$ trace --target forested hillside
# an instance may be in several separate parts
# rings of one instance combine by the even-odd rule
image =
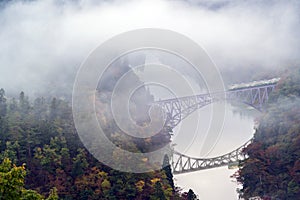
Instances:
[[[258,126],[255,133],[253,142],[248,147],[244,149],[244,153],[250,157],[242,162],[239,170],[236,175],[237,179],[243,186],[241,193],[245,199],[256,196],[259,196],[265,199],[280,199],[297,200],[300,196],[300,97],[300,68],[297,67],[288,69],[282,77],[275,91],[270,98],[267,109],[258,120]]]
[[[5,90],[0,89],[0,161],[6,166],[4,170],[0,167],[3,178],[12,171],[19,170],[17,174],[12,174],[13,178],[0,180],[9,184],[0,185],[0,199],[6,200],[31,199],[42,199],[42,195],[46,197],[50,194],[49,198],[55,198],[57,192],[59,199],[70,200],[77,199],[84,200],[113,199],[117,200],[138,199],[142,200],[169,199],[197,199],[191,189],[188,193],[180,193],[174,185],[173,178],[168,158],[164,157],[164,169],[141,174],[125,173],[112,169],[98,162],[85,148],[80,140],[75,128],[72,116],[72,109],[68,101],[58,98],[49,97],[45,98],[41,97],[33,100],[29,99],[24,92],[20,93],[18,98],[12,98],[5,95]],[[110,116],[104,120],[104,127],[110,140],[120,147],[136,152],[147,152],[169,143],[170,139],[170,129],[164,129],[157,135],[147,139],[136,139],[126,136],[117,126]],[[107,110],[114,85],[120,76],[130,69],[124,63],[121,68],[116,67],[107,72],[109,79],[105,80],[97,89],[99,96],[96,104],[100,117],[112,114]],[[133,99],[133,105],[135,109],[134,115],[138,123],[143,123],[149,119],[141,114],[143,109],[147,109],[145,105],[150,96],[144,88]],[[130,158],[124,158],[116,152],[112,152],[111,159],[126,159],[130,161]],[[29,192],[35,193],[35,197],[24,198]],[[133,76],[132,81],[139,82],[138,78]],[[20,183],[17,187],[15,179]],[[145,159],[145,165],[149,164]],[[6,193],[9,189],[12,193]],[[15,192],[19,195],[14,196]]]
[[[5,91],[1,88],[0,95],[0,124],[1,151],[0,158],[3,166],[11,165],[3,170],[2,165],[0,168],[0,182],[2,183],[2,173],[12,171],[19,170],[19,172],[11,175],[16,179],[8,179],[9,185],[0,185],[0,199],[12,199],[16,200],[17,198],[5,196],[5,192],[15,184],[14,180],[21,180],[25,176],[25,188],[35,190],[47,197],[51,188],[56,188],[58,194],[60,199],[172,199],[188,199],[188,193],[180,194],[175,190],[170,167],[166,167],[162,170],[143,174],[122,173],[103,165],[93,158],[85,149],[79,139],[73,124],[71,109],[68,103],[62,100],[54,98],[50,99],[40,98],[35,99],[32,103],[22,91],[18,99],[10,98],[5,96]],[[12,166],[10,162],[20,167]]]

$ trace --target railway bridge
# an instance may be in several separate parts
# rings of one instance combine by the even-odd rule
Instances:
[[[229,101],[235,101],[244,103],[251,106],[260,111],[264,108],[263,107],[268,101],[270,94],[275,88],[280,78],[274,78],[274,79],[258,81],[247,83],[237,84],[231,85],[227,91],[189,96],[155,101],[154,104],[162,108],[165,114],[167,125],[173,129],[175,127],[183,120],[196,110],[214,102],[226,100]],[[236,149],[223,155],[211,158],[194,158],[180,153],[174,150],[171,157],[171,163],[174,174],[184,173],[201,170],[229,165],[237,163],[241,160],[245,159],[245,155],[241,152],[245,147],[251,143],[252,139],[251,139]]]

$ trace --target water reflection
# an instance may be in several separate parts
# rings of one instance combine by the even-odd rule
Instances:
[[[207,134],[211,117],[211,106],[208,106],[194,113],[190,116],[178,127],[174,131],[175,135],[174,140],[176,150],[190,156],[197,157],[212,157],[222,155],[235,149],[247,141],[253,136],[255,120],[259,115],[260,113],[252,108],[242,104],[226,104],[226,114],[225,116],[223,130],[220,134],[213,148],[203,149],[205,141],[210,137]],[[233,199],[237,199],[237,195],[236,191],[237,185],[230,177],[237,169],[233,169],[229,170],[228,167],[223,167],[212,169],[185,174],[175,176],[177,185],[186,189],[191,188],[199,195],[200,199],[218,200],[223,199],[229,200]]]

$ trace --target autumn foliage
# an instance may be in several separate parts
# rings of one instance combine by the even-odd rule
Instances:
[[[256,196],[267,199],[285,199],[294,200],[299,199],[300,195],[300,98],[300,68],[293,68],[282,78],[276,90],[271,97],[267,109],[259,119],[259,125],[255,133],[253,143],[244,149],[244,153],[248,155],[248,159],[240,163],[240,169],[235,175],[238,181],[243,185],[242,196],[247,199]]]

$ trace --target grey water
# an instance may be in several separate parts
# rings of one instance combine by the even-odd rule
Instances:
[[[174,137],[173,141],[175,149],[180,152],[193,157],[199,157],[206,158],[218,156],[225,154],[237,148],[253,137],[255,124],[255,120],[261,113],[252,108],[241,104],[231,105],[230,103],[226,103],[224,121],[219,123],[223,123],[223,128],[217,136],[213,136],[215,140],[211,147],[207,148],[208,147],[205,143],[210,136],[208,134],[210,127],[212,117],[213,119],[212,105],[200,109],[196,112],[192,114],[181,123],[174,131]],[[221,167],[217,168],[177,175],[175,177],[175,183],[185,190],[192,188],[194,192],[198,194],[200,199],[218,200],[222,199],[231,200],[238,199],[238,195],[236,189],[242,187],[235,182],[235,180],[229,177],[238,169],[228,169],[228,167]]]

